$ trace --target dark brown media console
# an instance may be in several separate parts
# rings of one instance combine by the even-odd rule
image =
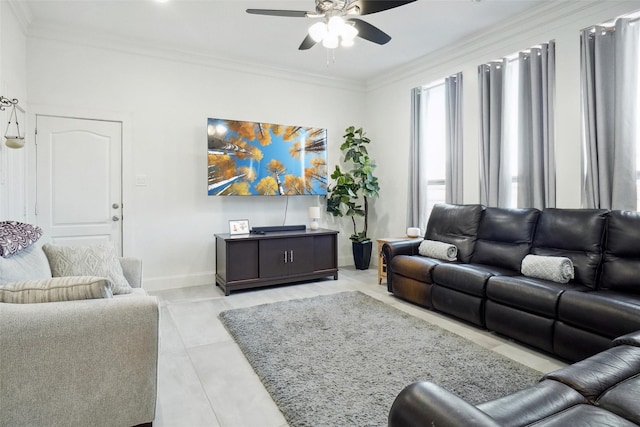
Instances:
[[[216,234],[216,283],[228,296],[233,290],[254,288],[333,276],[334,280],[338,280],[337,251],[337,239],[338,231],[326,229],[268,232],[261,234],[237,235],[223,234]]]

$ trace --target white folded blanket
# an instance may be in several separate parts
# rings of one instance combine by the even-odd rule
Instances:
[[[574,279],[574,267],[572,262],[569,258],[563,257],[545,256],[533,255],[529,254],[522,260],[521,269],[522,274],[526,276],[548,280],[560,283],[568,283],[570,279]]]
[[[457,248],[455,245],[443,242],[431,240],[425,240],[420,243],[418,250],[420,255],[428,257],[440,259],[448,261],[455,261],[457,258]]]

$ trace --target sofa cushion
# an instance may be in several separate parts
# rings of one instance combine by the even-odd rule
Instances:
[[[0,285],[17,281],[46,279],[52,277],[48,260],[42,248],[41,241],[39,241],[16,254],[8,258],[0,257]]]
[[[430,215],[425,235],[425,239],[438,241],[452,244],[456,246],[458,250],[458,260],[467,263],[469,262],[473,253],[476,241],[478,228],[484,207],[481,205],[462,205],[436,204],[433,208]]]
[[[533,245],[531,252],[536,255],[561,256],[571,259],[574,266],[575,278],[571,281],[591,288],[595,288],[597,281],[598,270],[601,262],[605,227],[608,211],[597,209],[561,209],[549,208],[542,211],[540,215],[534,236]]]
[[[59,277],[42,280],[14,282],[0,286],[0,302],[7,303],[40,303],[91,299],[112,297],[111,284],[107,279],[99,277],[81,276],[72,276],[68,277]]]
[[[0,256],[7,258],[27,248],[37,241],[42,236],[42,231],[40,227],[16,221],[0,221]]]
[[[640,396],[640,373],[616,385],[605,392],[597,401],[597,405],[637,424],[640,425],[640,405],[638,405],[638,396]]]
[[[486,294],[488,299],[521,310],[551,318],[556,318],[556,309],[560,296],[566,291],[570,289],[586,289],[574,284],[562,284],[541,279],[531,278],[523,276],[493,276],[488,279],[486,287]]]
[[[539,213],[538,209],[512,209],[488,207],[483,214],[478,229],[477,240],[472,258],[472,263],[491,265],[512,270],[519,271],[522,259],[530,252],[533,236]]]
[[[611,290],[598,290],[600,291],[583,292],[567,291],[561,296],[558,306],[558,319],[564,322],[609,338],[614,338],[640,329],[640,295],[624,293]]]
[[[532,386],[494,400],[478,404],[477,408],[490,416],[502,426],[512,425],[525,426],[563,411],[575,405],[589,403],[582,395],[566,385],[553,380],[544,380]]]
[[[121,265],[116,254],[114,247],[110,244],[101,244],[82,246],[64,246],[45,244],[43,249],[49,261],[51,268],[52,277],[75,276],[95,276],[106,277],[111,281],[113,288],[113,294],[120,294],[131,293],[131,287],[124,276]]]
[[[617,384],[630,378],[637,376],[640,371],[640,348],[632,346],[617,346],[594,355],[588,358],[547,374],[543,378],[557,381],[567,385],[580,393],[591,403],[595,402],[599,396]]]
[[[627,292],[640,293],[640,212],[620,211],[612,211],[609,216],[600,283],[600,288],[617,290]]]
[[[518,272],[497,267],[485,265],[471,264],[457,264],[443,263],[435,267],[432,273],[433,281],[438,285],[476,296],[485,298],[485,288],[487,280],[494,275],[517,275]]]

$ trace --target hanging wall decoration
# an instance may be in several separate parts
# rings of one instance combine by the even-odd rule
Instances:
[[[6,140],[5,143],[7,147],[17,149],[24,147],[24,135],[20,134],[17,110],[23,111],[18,105],[18,100],[5,98],[4,96],[0,96],[0,110],[4,110],[7,108],[11,107],[8,123],[5,132],[4,136]],[[14,125],[12,128],[12,121]]]

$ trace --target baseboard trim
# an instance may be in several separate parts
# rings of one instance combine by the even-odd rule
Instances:
[[[206,273],[202,273],[186,275],[169,276],[148,278],[149,277],[143,277],[143,288],[147,291],[156,291],[203,285],[215,285],[215,272],[208,272]]]

